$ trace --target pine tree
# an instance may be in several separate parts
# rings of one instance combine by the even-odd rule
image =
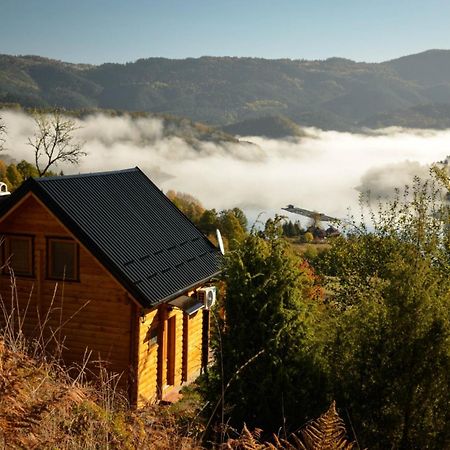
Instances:
[[[309,269],[289,253],[286,242],[280,238],[281,228],[278,220],[268,222],[262,235],[253,230],[234,251],[227,254],[225,268],[226,295],[223,304],[223,317],[218,326],[221,332],[216,336],[215,347],[217,365],[215,373],[226,388],[224,404],[229,408],[229,417],[232,423],[240,425],[244,422],[253,426],[260,426],[267,430],[275,430],[286,420],[293,424],[299,424],[317,414],[326,403],[322,402],[321,375],[310,353],[313,325],[317,312],[313,277]]]

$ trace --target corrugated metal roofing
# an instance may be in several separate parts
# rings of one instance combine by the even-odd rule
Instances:
[[[107,267],[144,306],[149,307],[170,299],[207,280],[219,272],[221,255],[213,245],[138,168],[119,171],[34,179],[27,180],[17,193],[20,197],[30,189],[40,197],[93,254]]]

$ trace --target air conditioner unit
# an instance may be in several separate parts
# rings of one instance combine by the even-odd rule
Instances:
[[[210,309],[214,304],[216,300],[216,287],[214,286],[208,286],[210,287],[205,287],[198,289],[197,293],[198,297],[198,300],[202,302],[204,304],[205,308],[206,309]]]

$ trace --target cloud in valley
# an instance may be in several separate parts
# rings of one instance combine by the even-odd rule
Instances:
[[[88,155],[78,166],[63,165],[57,168],[67,173],[102,171],[139,166],[165,191],[172,189],[190,193],[200,199],[206,207],[220,209],[240,206],[254,217],[262,210],[272,214],[288,203],[340,217],[345,216],[348,208],[356,207],[359,191],[369,190],[375,195],[387,196],[395,188],[410,182],[414,175],[427,176],[429,164],[445,158],[450,148],[450,131],[387,129],[365,134],[355,134],[306,128],[307,137],[295,140],[274,140],[257,137],[242,138],[255,144],[241,143],[187,142],[176,136],[168,136],[160,119],[152,118],[111,117],[98,113],[78,121],[81,127],[76,136],[83,141]],[[32,162],[33,152],[26,143],[34,128],[33,119],[22,113],[3,110],[1,114],[8,131],[5,153],[17,160],[26,159]]]

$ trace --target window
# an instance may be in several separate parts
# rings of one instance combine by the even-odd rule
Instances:
[[[158,342],[158,338],[159,330],[157,324],[156,326],[152,324],[152,325],[149,330],[148,335],[148,344],[149,346],[156,345]]]
[[[78,246],[75,241],[68,239],[47,238],[47,272],[48,278],[61,280],[78,281]]]
[[[8,235],[4,237],[4,241],[2,255],[2,264],[4,267],[4,273],[9,273],[8,266],[12,269],[15,275],[26,276],[33,276],[33,237],[25,235]]]

